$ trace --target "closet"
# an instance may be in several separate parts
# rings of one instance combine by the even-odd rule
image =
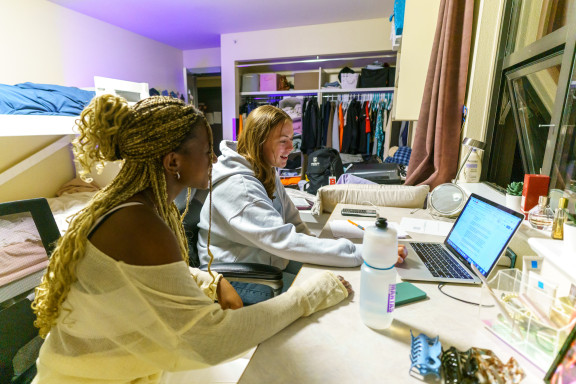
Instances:
[[[392,125],[391,110],[394,100],[394,73],[396,62],[396,51],[383,51],[366,54],[358,54],[304,57],[261,61],[244,61],[236,63],[237,104],[236,135],[241,131],[244,119],[250,111],[261,105],[270,104],[283,108],[294,119],[295,137],[295,149],[290,158],[291,166],[287,174],[291,176],[303,175],[305,171],[306,157],[314,148],[325,146],[336,148],[343,154],[358,157],[362,155],[377,155],[382,160],[386,158],[391,144],[396,146],[402,139],[390,137],[394,130],[397,137],[400,131]],[[366,88],[335,88],[339,74],[346,66],[358,75],[363,69],[374,65],[389,68],[392,78],[390,86]],[[356,109],[355,119],[366,119],[366,111],[371,118],[369,123],[361,122],[361,127],[356,127],[355,131],[361,131],[367,134],[360,137],[345,137],[348,132],[340,127],[339,137],[334,129],[334,106],[343,106],[344,121],[351,105]],[[311,104],[317,104],[316,113],[320,115],[311,119],[322,122],[323,126],[315,128],[315,134],[306,135],[306,122],[311,118],[305,114]],[[276,81],[280,77],[285,77],[285,81],[277,81],[280,86],[289,83],[293,85],[293,89],[277,90],[266,83],[262,88],[270,90],[260,90],[258,84],[253,84],[259,79]],[[373,130],[376,126],[381,127],[381,131]],[[293,172],[297,164],[299,172]],[[376,145],[375,137],[381,141]],[[301,101],[300,107],[297,100]]]

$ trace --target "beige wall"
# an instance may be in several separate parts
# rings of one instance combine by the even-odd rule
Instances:
[[[225,34],[221,36],[221,58],[223,109],[223,135],[225,139],[232,139],[232,119],[236,116],[239,100],[239,80],[236,76],[236,70],[235,65],[237,61],[262,60],[303,56],[373,52],[378,51],[392,50],[390,38],[391,23],[386,18],[374,19],[270,30]]]
[[[147,82],[152,87],[184,92],[183,53],[179,50],[67,9],[45,0],[0,0],[0,29],[2,57],[0,61],[0,83],[10,85],[22,82],[31,82],[83,87],[93,87],[93,79],[95,75],[137,82]],[[63,149],[32,169],[0,186],[0,201],[42,196],[49,197],[65,182],[72,178],[74,172],[68,149]],[[55,141],[59,137],[0,137],[0,172],[4,171],[35,151]],[[6,130],[10,127],[1,126],[0,130]]]
[[[418,120],[423,94],[437,22],[440,0],[429,0],[425,1],[406,1],[404,27],[397,66],[398,71],[394,104],[393,119],[398,120],[404,120],[411,121]]]
[[[486,142],[488,111],[494,79],[499,33],[503,9],[504,0],[483,0],[477,3],[477,16],[475,22],[476,26],[472,50],[472,56],[470,64],[467,94],[465,104],[468,108],[468,117],[461,137],[468,137]],[[467,151],[462,149],[460,162]]]

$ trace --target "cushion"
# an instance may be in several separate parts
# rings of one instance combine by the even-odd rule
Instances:
[[[318,190],[315,203],[311,210],[314,215],[318,215],[324,212],[332,212],[338,203],[365,205],[371,205],[392,207],[413,208],[423,208],[429,191],[429,185],[414,186],[394,185],[366,184],[337,184],[322,187]]]

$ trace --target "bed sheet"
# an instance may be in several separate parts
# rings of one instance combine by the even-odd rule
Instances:
[[[30,214],[15,214],[3,216],[0,220],[0,287],[45,268],[47,266],[48,258],[35,224]]]
[[[96,192],[78,192],[76,193],[68,193],[58,197],[52,198],[47,198],[48,203],[54,216],[57,225],[62,236],[68,228],[71,217],[73,215],[85,207]]]

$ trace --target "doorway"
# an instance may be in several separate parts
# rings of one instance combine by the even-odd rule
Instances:
[[[188,99],[190,103],[196,106],[199,110],[203,112],[212,130],[214,146],[214,152],[218,157],[220,154],[219,145],[223,138],[222,111],[221,72],[202,73],[189,68],[187,71],[187,85]]]

